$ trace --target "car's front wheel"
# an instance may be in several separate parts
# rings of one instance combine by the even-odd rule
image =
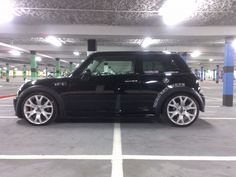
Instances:
[[[169,98],[166,102],[164,106],[164,113],[167,120],[172,124],[176,126],[182,126],[182,127],[191,125],[198,117],[199,113],[199,106],[196,100],[192,97],[186,94],[178,94]]]
[[[54,99],[48,95],[44,93],[34,93],[27,97],[23,102],[22,110],[23,112],[24,118],[30,123],[34,125],[45,125],[51,122],[55,119],[57,112],[57,107]]]

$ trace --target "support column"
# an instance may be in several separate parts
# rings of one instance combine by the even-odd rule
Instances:
[[[69,73],[72,73],[73,71],[73,62],[70,62],[69,65]]]
[[[186,63],[187,61],[188,53],[187,52],[183,52],[182,54],[182,58]]]
[[[1,65],[0,67],[0,79],[4,78],[3,77],[3,69]]]
[[[48,66],[46,66],[45,69],[45,77],[48,78]]]
[[[24,82],[26,79],[26,69],[27,71],[26,65],[23,65],[23,76]]]
[[[97,51],[97,43],[95,39],[88,39],[88,47],[87,56],[88,56],[93,53]]]
[[[206,71],[208,71],[204,69],[203,75],[203,79],[206,80]]]
[[[219,83],[219,65],[216,65],[216,83]]]
[[[213,81],[217,80],[216,79],[216,69],[213,69]]]
[[[60,76],[60,59],[58,58],[56,58],[56,69],[55,67],[56,73],[56,78],[59,78]]]
[[[13,78],[17,77],[16,76],[16,68],[13,68]]]
[[[9,65],[10,64],[6,63],[6,82],[7,82],[11,81],[9,79]]]
[[[203,81],[204,77],[204,69],[202,65],[200,73],[200,80]]]
[[[34,51],[29,52],[31,53],[31,80],[36,80],[37,78],[37,74],[38,76],[37,71],[37,65],[36,56],[36,52]]]
[[[232,38],[226,38],[225,42],[224,55],[224,65],[223,69],[224,73],[223,80],[224,80],[223,85],[223,105],[226,106],[233,106],[233,98],[234,76],[234,49],[232,45]]]

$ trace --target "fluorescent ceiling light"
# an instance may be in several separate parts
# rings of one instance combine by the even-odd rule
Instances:
[[[165,51],[161,51],[166,54],[171,54],[171,52],[167,50],[163,50]]]
[[[13,4],[11,0],[1,0],[0,7],[0,23],[6,23],[12,21],[14,17],[14,11]]]
[[[65,60],[61,60],[61,62],[68,63],[69,63],[69,62]]]
[[[84,62],[86,60],[82,59],[81,62]]]
[[[214,61],[214,59],[209,59],[210,62]]]
[[[63,45],[61,44],[65,42],[61,40],[61,39],[54,36],[49,36],[45,38],[45,41],[57,47],[61,47]]]
[[[72,53],[76,56],[79,56],[81,54],[77,51],[76,51]]]
[[[195,51],[190,54],[191,56],[191,57],[195,58],[201,55],[201,52],[197,50]]]
[[[42,62],[42,58],[38,56],[36,57],[36,61],[40,62],[41,60]]]
[[[181,0],[181,2],[178,0],[166,0],[164,4],[160,9],[159,11],[159,15],[163,17],[163,20],[165,24],[170,25],[175,25],[185,20],[191,16],[196,10],[200,4],[202,0]]]
[[[149,37],[147,37],[144,39],[143,40],[141,44],[142,47],[145,48],[151,45],[159,42],[159,40],[153,39]]]
[[[13,50],[9,51],[10,54],[14,56],[20,56],[21,54],[21,52],[16,50]]]

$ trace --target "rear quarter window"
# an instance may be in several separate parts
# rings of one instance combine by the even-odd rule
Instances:
[[[144,74],[157,74],[172,71],[180,71],[180,69],[176,62],[174,58],[174,56],[156,55],[149,55],[145,56],[142,56],[142,69]]]

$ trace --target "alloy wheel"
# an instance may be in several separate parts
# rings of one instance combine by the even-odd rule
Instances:
[[[171,121],[172,122],[177,125],[182,126],[188,125],[192,123],[197,117],[198,113],[198,108],[194,100],[191,98],[187,96],[176,96],[170,100],[167,106],[167,115]]]
[[[24,110],[24,114],[26,119],[33,124],[37,125],[41,125],[46,123],[50,120],[53,115],[54,111],[53,103],[50,99],[43,95],[34,95],[30,97],[25,101],[23,109]]]

